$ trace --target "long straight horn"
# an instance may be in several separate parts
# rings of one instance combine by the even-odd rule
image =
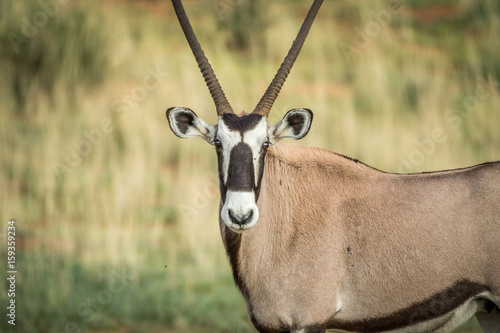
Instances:
[[[182,4],[181,0],[172,0],[173,6],[180,24],[198,65],[215,104],[218,116],[219,116],[225,113],[234,113],[234,112],[227,99],[212,68],[201,47],[193,30]]]
[[[315,0],[310,9],[304,21],[292,46],[271,83],[253,112],[267,117],[295,61],[300,51],[323,0]]]

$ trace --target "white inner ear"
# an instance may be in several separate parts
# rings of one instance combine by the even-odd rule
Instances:
[[[284,123],[282,118],[275,126],[270,126],[268,129],[268,134],[269,142],[274,145],[275,144],[279,141],[280,141],[282,137],[280,134],[284,132],[286,128],[287,123]]]
[[[270,143],[274,144],[284,138],[300,139],[305,136],[310,127],[311,123],[311,116],[309,112],[303,109],[293,109],[286,114],[276,125],[268,128],[268,135]],[[300,113],[304,120],[304,123],[298,134],[294,134],[293,127],[289,123],[288,118],[293,115]]]
[[[217,125],[209,125],[196,115],[192,110],[185,108],[174,108],[169,114],[169,122],[174,133],[178,136],[182,138],[199,137],[207,141],[208,143],[213,144],[213,142],[216,131]],[[188,126],[186,131],[184,132],[179,128],[176,120],[178,115],[183,114],[189,114],[193,118],[192,125]]]
[[[206,141],[211,144],[213,144],[214,138],[216,131],[216,126],[214,125],[208,125],[206,122],[201,119],[197,117],[193,122],[193,126],[189,126],[187,134],[189,134],[192,136],[197,136],[202,138]]]

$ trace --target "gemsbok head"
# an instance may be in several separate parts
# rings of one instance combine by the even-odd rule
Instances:
[[[216,148],[218,162],[220,189],[223,206],[221,212],[221,218],[230,229],[236,232],[242,232],[254,226],[259,218],[259,210],[257,206],[264,168],[265,158],[269,147],[284,138],[300,139],[308,133],[313,116],[309,109],[292,109],[274,126],[269,126],[266,120],[277,96],[297,57],[322,1],[317,1],[309,13],[293,45],[272,82],[252,113],[240,116],[233,111],[191,27],[182,5],[179,1],[173,1],[178,18],[214,101],[218,117],[218,125],[209,125],[188,108],[176,107],[167,110],[167,117],[172,131],[181,138],[200,137]]]
[[[275,125],[269,126],[267,119],[274,102],[299,53],[323,0],[315,0],[289,52],[267,90],[251,114],[236,115],[230,105],[194,33],[180,0],[172,0],[178,19],[214,101],[218,119],[217,125],[209,125],[188,108],[176,107],[166,110],[171,130],[180,138],[200,137],[216,148],[221,199],[219,222],[223,242],[228,255],[235,282],[245,299],[250,319],[259,332],[272,333],[290,332],[319,333],[329,330],[336,332],[378,332],[397,333],[450,332],[475,314],[485,333],[500,333],[500,162],[490,162],[468,168],[420,174],[394,174],[382,172],[357,161],[324,149],[277,144],[283,138],[301,139],[308,133],[314,115],[306,108],[292,109]]]

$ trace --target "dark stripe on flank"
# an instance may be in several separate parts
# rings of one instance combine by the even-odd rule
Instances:
[[[370,333],[387,331],[406,327],[430,320],[438,318],[446,314],[460,306],[473,296],[485,291],[489,290],[487,286],[466,280],[460,280],[448,288],[435,294],[430,298],[393,313],[386,317],[376,318],[370,318],[365,320],[353,321],[344,321],[333,319],[329,321],[327,327],[330,329],[337,329],[356,332],[365,332]]]

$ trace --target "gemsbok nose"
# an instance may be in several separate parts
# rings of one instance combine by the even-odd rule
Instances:
[[[254,192],[228,191],[226,196],[226,200],[221,210],[220,216],[227,227],[236,232],[240,233],[253,227],[256,223],[259,217],[259,210],[256,204]]]
[[[238,214],[238,213],[233,212],[233,210],[229,209],[228,213],[230,218],[233,223],[238,225],[241,226],[245,225],[248,221],[250,221],[253,215],[253,210],[251,210],[247,212]]]

